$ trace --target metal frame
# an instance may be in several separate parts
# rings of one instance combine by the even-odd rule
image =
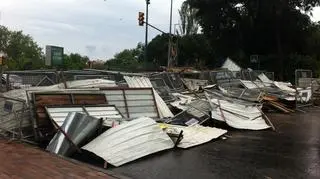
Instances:
[[[124,119],[126,119],[126,118],[118,109],[115,105],[104,104],[100,104],[94,105],[95,104],[84,105],[73,104],[69,105],[49,105],[45,106],[46,112],[48,115],[51,121],[54,121],[52,116],[49,114],[48,109],[49,108],[68,108],[79,107],[79,108],[81,107],[84,111],[85,113],[86,111],[86,115],[89,115],[86,109],[86,107],[114,107],[117,112],[119,112],[120,116]]]
[[[106,75],[74,75],[74,80],[80,80],[91,79],[95,79],[100,78],[98,79],[103,79],[114,80],[110,77],[112,76]],[[81,79],[81,77],[83,77],[85,78],[86,79]],[[89,77],[91,78],[86,78],[85,77]]]
[[[31,94],[32,96],[32,100],[29,102],[31,103],[30,108],[33,106],[32,115],[34,123],[34,127],[36,139],[39,140],[40,138],[39,136],[40,132],[38,128],[39,128],[39,121],[40,123],[38,116],[37,118],[37,113],[36,109],[37,109],[35,98],[36,100],[36,95],[56,95],[54,96],[61,95],[68,95],[70,100],[70,104],[72,104],[75,102],[71,99],[75,96],[73,95],[87,95],[92,94],[101,95],[101,96],[103,95],[100,91],[100,93],[84,93],[80,91],[79,93],[71,92],[72,93],[64,92],[66,93],[60,92],[55,93],[41,92],[36,92]],[[106,104],[108,103],[107,98],[104,96]],[[43,106],[45,110],[45,106],[50,106],[48,105],[43,105]],[[95,90],[94,92],[96,92]]]
[[[205,91],[205,95],[212,109],[213,109],[215,105],[216,106],[218,107],[222,115],[222,117],[225,121],[224,113],[222,112],[224,111],[235,114],[236,115],[238,115],[232,112],[221,108],[220,99],[218,98],[221,98],[226,101],[233,103],[235,102],[226,98],[222,95],[219,95],[217,99],[218,99],[218,105],[212,103],[211,100],[211,99],[208,93],[206,92]],[[252,104],[254,106],[256,106],[261,113],[261,116],[258,117],[262,117],[268,124],[269,122],[269,124],[273,130],[274,131],[276,131],[276,129],[272,122],[271,121],[263,111],[259,108],[257,104],[256,105]],[[214,93],[211,93],[211,95],[218,96]],[[210,92],[209,90],[208,92]]]
[[[296,100],[296,110],[301,112],[305,113],[307,112],[301,109],[302,108],[306,107],[310,107],[314,106],[313,103],[313,74],[312,70],[298,69],[296,69],[295,72],[295,76],[296,94],[295,96]],[[310,79],[310,85],[308,85],[310,88],[311,92],[311,96],[309,102],[308,102],[304,104],[299,103],[299,100],[302,100],[302,95],[301,97],[297,88],[300,87],[300,84],[299,83],[300,79]],[[306,73],[307,76],[309,73],[309,77],[300,77],[300,75],[298,75],[303,73]],[[305,86],[301,86],[302,88],[305,88]]]
[[[35,76],[44,76],[38,80],[40,81],[33,81],[33,83],[29,85],[36,86],[41,86],[41,85],[45,80],[49,81],[52,85],[57,84],[59,80],[59,75],[58,77],[57,71],[52,71],[48,70],[44,71],[40,70],[32,70],[30,71],[7,71],[3,73],[7,75],[6,78],[6,90],[9,91],[11,87],[10,76],[10,75],[14,75],[19,76],[23,79],[24,78],[26,78],[26,76],[34,77]],[[54,78],[50,78],[50,76],[52,77]],[[22,83],[23,84],[24,84],[23,80]]]
[[[23,100],[17,99],[1,96],[0,98],[4,99],[3,101],[5,102],[6,100],[13,101],[17,102],[22,104],[22,108],[18,110],[14,109],[6,115],[1,115],[0,118],[3,118],[8,115],[13,114],[15,119],[14,120],[19,120],[17,128],[13,130],[9,129],[7,129],[1,126],[0,129],[11,134],[11,140],[19,140],[24,141],[29,143],[33,143],[27,139],[34,136],[32,135],[24,135],[23,127],[22,125],[23,121],[25,118],[17,116],[19,115],[23,115],[28,112],[26,111],[28,110],[26,102]],[[32,126],[32,121],[33,120],[29,119],[31,124]],[[6,137],[7,137],[7,135],[3,136]]]
[[[160,118],[160,113],[158,108],[157,105],[154,92],[152,88],[125,88],[119,87],[116,87],[112,88],[100,88],[100,91],[106,91],[104,92],[118,90],[118,91],[122,91],[122,96],[124,100],[125,105],[125,109],[127,113],[128,118],[130,118],[131,117],[129,113],[129,107],[127,102],[126,91],[133,91],[146,90],[150,90],[153,97],[153,101],[155,106],[156,114],[157,112],[157,117]],[[106,99],[108,98],[106,95]]]
[[[195,107],[189,104],[188,103],[188,108],[185,110],[184,110],[177,114],[172,118],[165,121],[165,123],[169,124],[169,123],[173,122],[175,118],[186,113],[193,116],[199,119],[203,117],[207,117],[201,121],[200,120],[198,124],[200,124],[200,125],[209,120],[210,119],[211,119],[210,115],[207,113],[203,111],[202,110]],[[204,114],[203,116],[199,118],[198,116],[194,116],[193,114],[187,112],[189,111],[187,110],[191,110],[189,109],[194,109],[198,111],[203,114]]]

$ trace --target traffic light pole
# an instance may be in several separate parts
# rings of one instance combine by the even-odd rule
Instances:
[[[148,38],[148,25],[146,25],[145,38],[145,45],[144,56],[145,56],[144,60],[147,61],[147,55],[149,54],[147,54]],[[146,24],[148,24],[149,8],[150,0],[146,0]]]
[[[168,34],[169,33],[165,32],[162,30],[156,27],[151,24],[144,22],[147,26],[149,26],[154,29],[164,34]]]

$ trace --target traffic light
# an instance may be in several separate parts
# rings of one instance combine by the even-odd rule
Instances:
[[[139,12],[139,18],[138,16],[139,26],[143,26],[145,22],[144,21],[145,18],[144,17],[145,14],[143,12]]]
[[[150,0],[146,0],[147,5],[149,5],[150,4]]]

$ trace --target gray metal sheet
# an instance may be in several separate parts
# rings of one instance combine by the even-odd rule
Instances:
[[[61,128],[66,134],[67,134],[68,138],[60,131],[56,133],[56,134],[49,144],[46,149],[47,150],[53,153],[65,156],[69,156],[73,154],[72,153],[76,151],[74,144],[80,147],[85,144],[86,140],[92,138],[97,130],[100,126],[101,124],[101,120],[84,114],[72,112],[68,114]]]

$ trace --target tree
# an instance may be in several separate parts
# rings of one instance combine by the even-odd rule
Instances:
[[[266,56],[272,55],[274,60],[268,62],[273,64],[271,70],[276,67],[275,71],[279,73],[282,78],[285,74],[285,60],[292,54],[297,54],[306,55],[307,42],[306,40],[310,33],[309,28],[312,24],[310,18],[307,14],[311,12],[312,8],[319,5],[320,0],[232,0],[228,1],[214,0],[187,0],[191,7],[198,9],[197,16],[204,33],[210,40],[211,45],[219,53],[217,57],[224,57],[231,56],[240,60],[244,64],[249,64],[249,56],[255,54]]]
[[[24,70],[25,68],[30,69],[38,69],[43,67],[44,65],[44,61],[43,57],[42,50],[38,45],[32,38],[32,37],[28,35],[24,35],[22,31],[11,31],[6,28],[7,27],[0,26],[0,51],[2,51],[6,53],[8,58],[7,64],[9,69],[16,70]]]
[[[179,35],[190,35],[198,33],[199,27],[199,25],[196,18],[197,9],[193,8],[185,1],[186,2],[183,2],[180,10],[179,11],[180,21],[179,30],[181,31],[177,31]]]
[[[117,70],[134,71],[138,71],[143,69],[145,64],[144,57],[144,44],[140,43],[138,43],[136,47],[137,48],[130,49],[126,49],[114,55],[114,58],[108,60],[105,65],[110,69]]]
[[[209,67],[215,67],[216,64],[213,58],[214,56],[214,51],[211,47],[206,37],[202,34],[195,34],[191,35],[187,35],[177,38],[178,44],[178,55],[176,61],[176,66],[195,66],[200,68],[204,68],[204,66]],[[163,34],[155,37],[148,45],[148,60],[158,66],[167,66],[168,55],[168,40],[169,36],[167,34]]]
[[[89,61],[89,58],[86,56],[81,56],[80,54],[74,53],[76,54],[72,53],[69,55],[64,55],[64,61],[63,68],[67,70],[83,70],[87,65]]]

